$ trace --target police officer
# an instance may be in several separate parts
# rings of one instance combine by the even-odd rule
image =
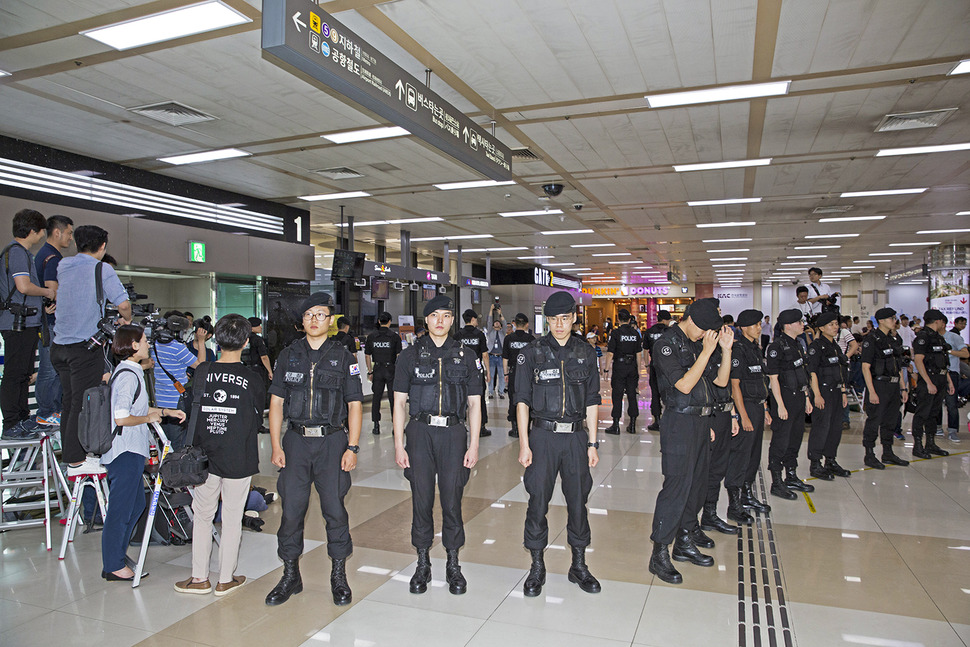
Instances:
[[[843,412],[847,404],[847,389],[848,359],[834,339],[839,333],[838,312],[830,311],[819,314],[814,323],[819,332],[809,347],[807,364],[814,403],[808,449],[811,476],[830,481],[836,476],[848,477],[852,474],[837,463],[836,454],[841,439]],[[825,464],[821,464],[824,456]]]
[[[909,462],[898,457],[893,451],[894,434],[901,417],[900,406],[908,400],[908,391],[903,364],[903,343],[898,335],[893,334],[896,323],[896,310],[887,307],[877,310],[875,316],[878,327],[865,337],[861,352],[862,374],[866,386],[864,408],[867,416],[863,431],[863,445],[865,449],[864,465],[876,469],[885,469],[885,464],[908,466]],[[881,437],[883,452],[881,461],[875,455],[874,450],[877,434]]]
[[[666,310],[659,310],[656,324],[647,329],[643,337],[643,347],[647,352],[646,359],[649,371],[649,384],[651,392],[651,414],[654,420],[648,427],[648,431],[660,431],[659,422],[662,412],[661,395],[657,380],[657,375],[652,362],[652,347],[672,322],[671,314]]]
[[[585,563],[585,550],[591,541],[586,504],[592,487],[590,468],[598,464],[597,413],[601,402],[595,351],[589,344],[570,333],[575,318],[575,300],[568,292],[558,291],[549,297],[542,308],[551,332],[530,343],[518,356],[514,396],[519,434],[519,462],[526,468],[523,483],[530,497],[525,521],[524,544],[531,554],[532,564],[524,585],[524,595],[531,598],[540,594],[546,575],[543,552],[548,543],[547,513],[558,475],[562,480],[562,489],[567,505],[567,539],[573,556],[567,578],[587,593],[598,593],[602,588]]]
[[[278,488],[282,501],[282,513],[278,534],[278,554],[284,565],[283,577],[265,599],[267,605],[279,605],[304,589],[298,563],[303,550],[304,521],[309,502],[311,484],[316,487],[326,525],[328,554],[332,560],[331,587],[333,600],[336,605],[348,605],[353,597],[346,578],[345,561],[353,550],[344,498],[351,485],[350,471],[356,467],[362,418],[362,393],[358,362],[339,341],[327,338],[334,307],[330,294],[318,292],[309,296],[300,307],[306,336],[283,349],[278,357],[270,392],[272,396],[269,417],[272,463],[280,469]],[[283,418],[288,418],[288,431],[281,438]]]
[[[411,538],[418,557],[416,568],[409,584],[411,593],[424,593],[431,578],[429,553],[434,537],[433,511],[437,481],[442,511],[442,541],[447,553],[446,577],[450,593],[458,595],[466,592],[467,584],[460,568],[458,553],[465,540],[461,507],[462,494],[472,468],[478,459],[483,387],[474,351],[448,336],[454,320],[452,298],[439,294],[426,304],[423,311],[429,333],[403,351],[395,371],[394,384],[395,397],[393,421],[396,463],[403,468],[411,487],[413,512]],[[470,441],[466,443],[465,413],[467,408]],[[410,401],[410,418],[405,410]]]
[[[395,362],[402,349],[401,337],[390,330],[391,314],[383,311],[378,317],[379,329],[367,336],[365,343],[365,360],[367,364],[368,376],[372,383],[372,407],[371,414],[373,425],[372,434],[380,435],[380,424],[381,417],[380,408],[385,388],[387,389],[390,408],[393,413],[393,382],[395,375]]]
[[[515,416],[514,389],[514,382],[518,356],[521,350],[536,338],[528,331],[529,319],[524,313],[517,313],[513,320],[515,331],[507,335],[504,342],[502,355],[503,369],[507,377],[509,398],[508,421],[512,424],[509,433],[510,437],[519,437]]]
[[[761,462],[764,427],[772,421],[766,405],[769,392],[769,386],[764,356],[759,344],[761,329],[762,311],[750,309],[740,312],[737,321],[741,334],[735,341],[732,353],[731,386],[737,421],[741,429],[739,434],[731,438],[731,453],[738,459],[729,461],[725,484],[729,497],[728,518],[742,524],[745,508],[764,513],[770,512],[771,507],[754,496],[753,485]]]
[[[626,309],[620,309],[617,314],[619,326],[612,330],[607,344],[606,365],[611,367],[612,413],[613,424],[605,430],[607,434],[620,434],[620,419],[622,415],[623,395],[627,396],[629,421],[626,431],[632,434],[636,433],[636,419],[638,415],[637,389],[641,362],[641,352],[643,344],[639,331],[631,323],[631,313]]]
[[[932,458],[932,455],[948,456],[949,452],[938,447],[935,441],[935,433],[937,426],[937,418],[941,413],[945,394],[953,395],[955,391],[948,369],[950,346],[942,336],[946,329],[947,318],[940,310],[930,309],[923,314],[924,326],[917,335],[913,343],[913,357],[918,376],[917,386],[914,394],[916,398],[916,410],[913,417],[914,456],[921,458]]]
[[[355,337],[349,333],[351,323],[348,317],[342,316],[337,319],[337,326],[338,332],[334,335],[334,339],[345,346],[350,353],[356,358],[357,348],[357,341]]]
[[[797,458],[804,433],[805,421],[803,413],[810,414],[813,406],[806,396],[809,381],[805,361],[805,355],[798,337],[803,333],[804,328],[802,311],[795,308],[779,313],[775,339],[768,347],[766,366],[773,398],[770,402],[772,422],[772,436],[769,446],[769,470],[772,476],[771,494],[792,501],[797,495],[792,491],[813,492],[815,487],[802,481],[796,475]],[[782,478],[783,467],[787,472],[786,477]]]
[[[484,393],[486,377],[489,373],[487,340],[484,334],[478,327],[479,316],[473,309],[468,309],[461,314],[465,325],[456,335],[456,339],[464,346],[473,352],[474,356],[477,361],[478,369],[481,375],[482,387]],[[488,418],[486,406],[481,406],[481,437],[491,436],[491,431],[486,428]]]

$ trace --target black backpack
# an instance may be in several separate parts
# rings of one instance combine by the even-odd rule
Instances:
[[[111,448],[114,438],[121,432],[122,427],[115,424],[111,403],[111,390],[114,380],[121,374],[127,372],[138,376],[133,370],[124,368],[115,372],[108,383],[103,383],[85,390],[82,397],[82,403],[78,421],[78,438],[83,449],[87,452],[99,456],[108,452]],[[133,401],[138,399],[141,391],[141,382],[139,379]]]

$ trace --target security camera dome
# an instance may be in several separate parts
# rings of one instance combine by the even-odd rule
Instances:
[[[561,194],[564,188],[564,185],[559,183],[550,183],[541,186],[543,190],[548,196],[555,197]]]

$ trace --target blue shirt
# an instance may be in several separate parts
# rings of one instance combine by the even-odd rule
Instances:
[[[186,369],[196,362],[197,356],[191,353],[182,341],[174,340],[167,343],[153,343],[150,354],[155,363],[153,370],[155,381],[155,399],[156,407],[173,409],[177,407],[180,395],[171,380],[166,374],[162,367],[184,386],[187,381],[187,374]]]
[[[42,296],[27,296],[17,290],[15,286],[15,278],[19,276],[27,276],[33,285],[42,285],[38,280],[32,254],[17,242],[11,240],[13,244],[1,261],[0,272],[0,300],[6,300],[10,293],[11,297],[10,302],[37,309],[37,313],[26,318],[25,325],[29,327],[37,327],[41,326]],[[0,330],[12,330],[13,315],[9,310],[0,311]],[[9,259],[9,271],[7,270]]]
[[[40,286],[45,287],[47,281],[57,281],[57,268],[59,263],[63,256],[59,250],[49,243],[45,243],[41,248],[34,258],[35,267]],[[54,325],[56,315],[52,314],[47,316],[49,324]]]
[[[959,351],[968,346],[960,334],[948,330],[944,335],[944,339],[951,346],[953,351]],[[953,355],[948,353],[949,369],[952,372],[960,373],[960,363],[961,359]]]
[[[81,253],[71,257],[60,260],[57,270],[58,291],[57,312],[54,330],[54,344],[65,345],[87,341],[97,330],[97,326],[103,315],[102,309],[98,305],[96,298],[95,279],[95,267],[99,261],[89,254]],[[117,306],[128,301],[127,292],[114,270],[108,263],[102,263],[102,273],[104,298]]]

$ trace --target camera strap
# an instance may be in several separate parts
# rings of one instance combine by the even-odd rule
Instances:
[[[16,284],[12,277],[9,276],[10,272],[10,249],[16,246],[23,247],[16,241],[7,245],[0,254],[0,256],[3,256],[5,261],[5,275],[11,282],[10,288],[7,296],[0,306],[0,310],[4,310],[8,309],[15,291],[16,291]],[[26,295],[24,295],[24,303],[26,303]]]
[[[99,261],[95,267],[95,277],[96,299],[103,318],[106,314],[105,301],[104,296],[102,271],[103,261]]]
[[[180,395],[180,396],[186,392],[185,388],[164,366],[160,360],[160,357],[157,351],[156,343],[153,340],[152,346],[155,356],[155,361],[165,374],[172,382],[176,390]]]

